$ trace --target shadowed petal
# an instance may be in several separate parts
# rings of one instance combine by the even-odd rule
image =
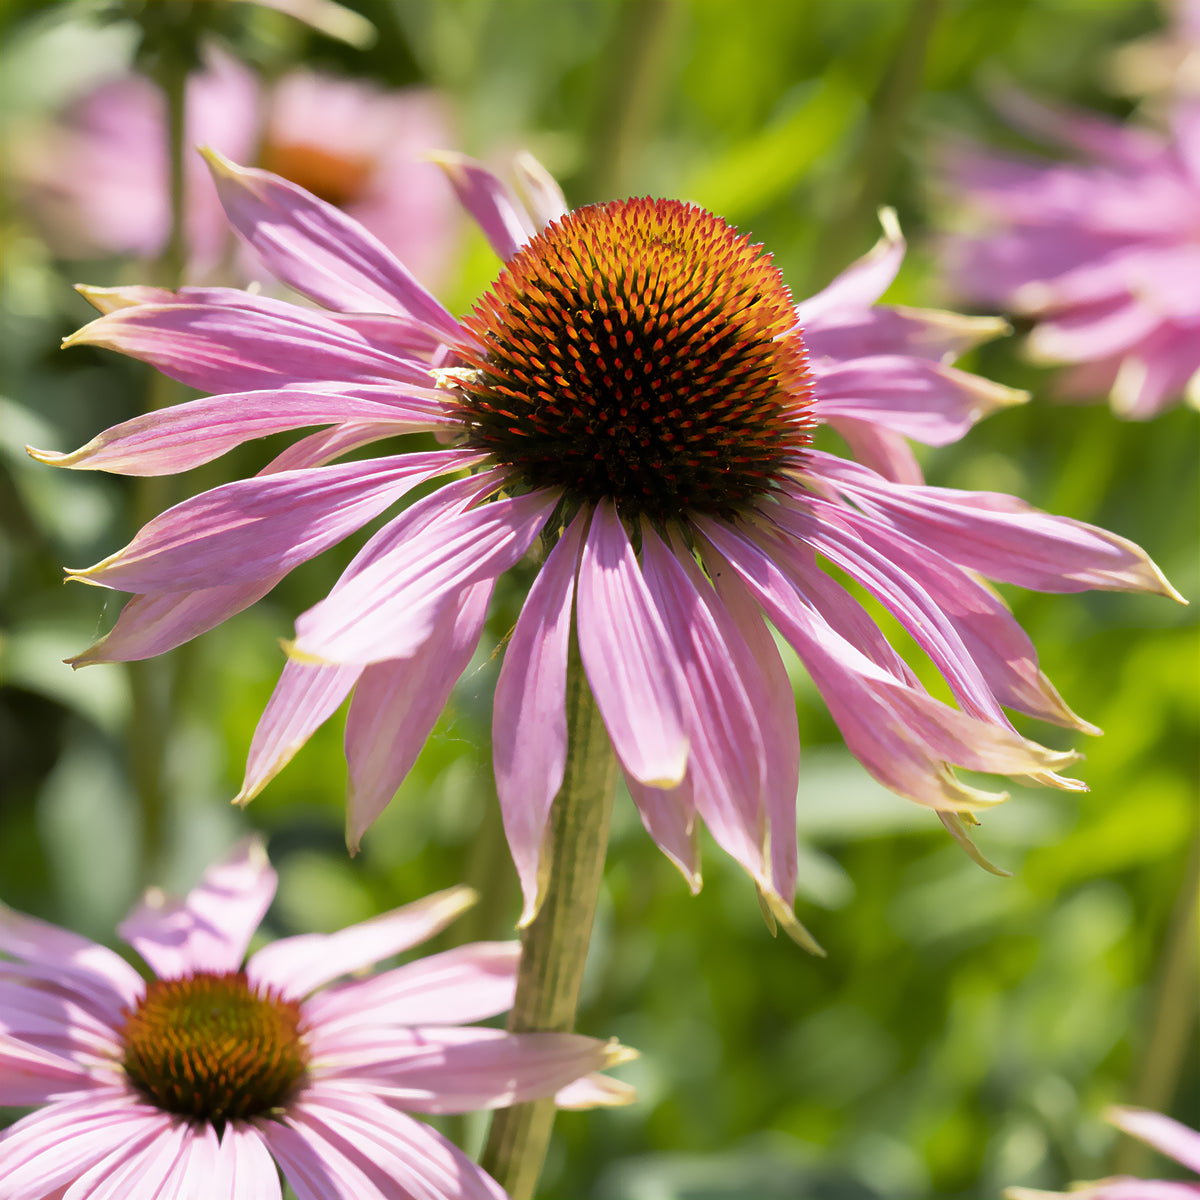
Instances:
[[[416,317],[454,342],[464,337],[458,322],[377,239],[353,219],[293,184],[266,171],[238,167],[210,149],[206,154],[222,204],[236,231],[258,252],[274,275],[327,308],[349,312],[389,311]]]
[[[298,618],[291,654],[316,661],[373,663],[410,656],[428,639],[440,613],[472,584],[494,579],[518,562],[536,539],[559,497],[541,490],[516,498],[498,500],[431,522],[382,553],[383,540],[374,545],[370,556],[356,558],[327,598]],[[428,497],[403,514],[414,522],[438,506],[445,510],[458,493]],[[393,532],[387,531],[388,544],[396,542]]]
[[[573,597],[583,535],[589,522],[583,512],[565,530],[534,580],[505,653],[494,696],[492,732],[495,778],[506,836],[523,893],[522,926],[536,915],[539,899],[539,864],[553,799],[562,783],[567,751],[566,680]]]
[[[883,477],[897,483],[924,483],[924,475],[907,440],[901,435],[880,427],[871,422],[842,418],[831,418],[828,423],[846,442],[854,458]]]
[[[160,978],[173,978],[198,971],[231,972],[239,970],[252,936],[266,912],[275,893],[277,878],[259,838],[249,837],[240,842],[223,860],[208,868],[201,881],[182,902],[168,900],[159,889],[150,889],[140,904],[117,929],[122,938],[132,946]]]
[[[475,902],[475,893],[467,887],[454,887],[431,895],[411,904],[331,934],[307,934],[278,940],[266,946],[251,957],[246,966],[246,972],[252,983],[273,986],[289,997],[301,997],[342,975],[362,969],[423,942],[441,930]]]
[[[671,788],[656,788],[643,785],[626,773],[624,779],[645,828],[662,851],[679,869],[692,894],[700,893],[702,882],[692,775],[690,769],[679,784]]]
[[[466,466],[480,457],[451,451],[437,451],[276,473],[228,483],[181,503],[146,524],[129,545],[89,569],[68,572],[71,579],[138,593],[180,591],[246,583],[287,572],[355,531],[425,480]]]
[[[334,985],[306,1001],[305,1013],[313,1028],[331,1036],[343,1028],[360,1028],[372,1025],[462,1024],[486,1019],[508,1010],[513,1003],[520,952],[519,942],[473,943],[414,961],[368,979]]]
[[[316,730],[343,702],[360,676],[362,668],[357,666],[315,666],[289,659],[258,723],[252,740],[242,785],[233,802],[244,805],[252,800],[290,761]]]
[[[455,683],[471,659],[479,640],[493,588],[491,579],[468,587],[458,602],[440,613],[426,641],[410,658],[368,665],[359,676],[346,720],[345,748],[350,780],[347,801],[347,843],[352,852],[357,851],[362,835],[387,805],[414,764]]]
[[[577,632],[583,665],[614,747],[627,773],[643,784],[668,788],[680,782],[687,768],[688,744],[680,698],[682,679],[677,658],[643,580],[630,541],[612,504],[606,501],[597,507],[583,550],[579,574]]]

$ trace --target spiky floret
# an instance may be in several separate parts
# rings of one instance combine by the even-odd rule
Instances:
[[[561,488],[575,502],[613,501],[628,519],[644,514],[660,522],[695,510],[728,517],[771,488],[776,474],[811,439],[811,391],[807,359],[788,290],[770,256],[712,213],[679,201],[638,198],[580,208],[545,229],[515,256],[464,322],[486,350],[464,354],[474,373],[459,382],[459,416],[468,429],[467,444],[487,451],[531,488]]]
[[[309,1055],[300,1031],[301,1016],[299,1006],[270,992],[254,989],[243,972],[199,973],[185,977],[150,981],[141,1003],[127,1014],[122,1034],[125,1051],[122,1064],[131,1082],[159,1108],[222,1126],[227,1120],[263,1114],[286,1102],[304,1076]]]

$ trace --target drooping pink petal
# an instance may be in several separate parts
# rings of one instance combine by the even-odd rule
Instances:
[[[804,343],[814,368],[819,368],[823,361],[848,361],[863,356],[890,355],[909,355],[933,361],[951,362],[981,343],[1011,332],[1009,324],[1001,317],[969,316],[947,311],[897,306],[877,305],[869,308],[841,310],[806,322],[803,331]]]
[[[1075,592],[1090,589],[1145,591],[1178,596],[1141,548],[1116,535],[1085,523],[1045,513],[1009,495],[929,487],[892,485],[859,465],[813,450],[808,457],[814,480],[833,482],[844,494],[914,539],[959,564],[993,578],[1044,592]]]
[[[995,410],[1028,401],[1028,394],[931,360],[898,355],[865,355],[815,372],[814,395],[815,410],[821,420],[849,419],[870,422],[928,445],[946,445],[960,439],[977,421]]]
[[[637,1099],[636,1089],[630,1084],[601,1073],[593,1073],[558,1090],[554,1097],[556,1108],[575,1111],[603,1107],[619,1107],[631,1104]]]
[[[978,720],[935,700],[919,688],[896,679],[842,638],[804,600],[765,552],[721,524],[704,519],[697,522],[713,547],[714,561],[728,563],[799,655],[842,732],[849,749],[882,784],[910,798],[940,809],[967,810],[1001,800],[968,787],[952,777],[949,764],[997,774],[1035,775],[1070,763],[1075,755],[1054,752],[1027,741],[1005,726]]]
[[[407,1111],[446,1113],[505,1107],[549,1094],[584,1075],[625,1060],[631,1053],[614,1043],[569,1033],[514,1034],[486,1027],[425,1026],[397,1030],[343,1029],[336,1037],[319,1038],[313,1048],[313,1062],[325,1084],[341,1078],[348,1087],[353,1080]]]
[[[134,596],[124,606],[113,628],[86,650],[66,661],[75,668],[102,662],[138,661],[164,653],[206,632],[261,599],[284,577],[282,573],[264,579],[222,587]]]
[[[353,219],[295,185],[265,171],[239,167],[211,151],[206,153],[223,207],[237,232],[258,252],[274,275],[327,308],[348,312],[394,312],[415,317],[453,342],[463,339],[463,331],[454,317],[399,263],[387,248]]]
[[[796,306],[797,321],[802,326],[810,321],[823,320],[840,311],[866,308],[875,303],[892,283],[904,258],[906,245],[893,209],[881,209],[879,215],[884,234],[872,249],[835,278],[826,288]]]
[[[332,985],[305,1002],[305,1017],[318,1037],[337,1034],[342,1028],[429,1024],[453,1025],[485,1020],[511,1008],[521,947],[515,942],[473,943],[414,961],[370,978]]]
[[[93,1091],[95,1082],[87,1068],[68,1055],[5,1035],[0,1035],[0,1106],[16,1107],[43,1104],[55,1097],[77,1090]]]
[[[533,582],[506,649],[494,696],[492,734],[495,777],[505,832],[523,893],[522,925],[533,919],[538,905],[538,870],[552,802],[563,780],[567,751],[566,682],[573,596],[582,542],[589,521],[586,512],[581,512],[563,533]]]
[[[412,767],[462,671],[466,668],[478,644],[493,588],[492,579],[468,586],[460,600],[440,613],[425,643],[406,659],[376,663],[364,668],[356,684],[346,723],[345,750],[350,774],[347,799],[347,844],[355,852],[365,831],[382,812]]]
[[[80,1054],[92,1058],[119,1058],[120,1042],[111,1024],[58,988],[38,986],[35,981],[7,977],[0,971],[0,1038],[14,1038],[37,1050],[45,1050],[78,1062]],[[20,969],[10,964],[8,970],[15,975]]]
[[[243,782],[234,802],[243,805],[250,802],[281,771],[313,734],[336,710],[349,694],[363,670],[357,666],[319,666],[288,660],[255,730],[248,756]]]
[[[138,952],[159,978],[172,978],[196,972],[234,972],[240,968],[251,938],[266,912],[277,888],[277,874],[270,865],[261,841],[254,837],[243,839],[220,861],[207,869],[200,882],[182,902],[169,900],[157,889],[152,889],[118,928],[119,935]]]
[[[496,500],[432,523],[381,554],[375,546],[370,556],[353,562],[326,599],[297,618],[292,654],[318,661],[373,663],[410,656],[427,640],[440,612],[474,583],[495,579],[524,556],[559,500],[555,493],[536,491],[523,496]],[[429,506],[446,505],[446,498],[432,495],[411,508],[404,516],[417,520]],[[388,541],[397,540],[389,530]]]
[[[228,1200],[278,1200],[282,1196],[278,1170],[262,1137],[257,1129],[240,1121],[232,1121],[226,1124],[221,1141],[223,1151],[233,1156],[233,1173]]]
[[[645,786],[626,773],[624,779],[644,827],[658,846],[680,871],[693,895],[699,893],[702,882],[692,774],[688,771],[681,782],[670,789]]]
[[[401,1197],[416,1200],[507,1200],[503,1190],[449,1141],[426,1124],[392,1110],[373,1098],[325,1085],[313,1085],[284,1122],[261,1121],[263,1135],[300,1200],[396,1200]]]
[[[120,1021],[122,1008],[135,1006],[144,992],[144,984],[138,973],[116,953],[88,939],[44,921],[18,912],[0,903],[0,951],[21,963],[28,963],[40,969],[38,976],[84,999],[115,1025]]]
[[[184,501],[146,524],[129,545],[89,569],[68,572],[69,576],[85,582],[137,593],[183,591],[241,584],[283,574],[348,536],[425,480],[472,465],[479,457],[450,449],[283,472],[234,481]]]
[[[8,1198],[59,1197],[71,1182],[120,1147],[144,1147],[169,1128],[176,1119],[148,1104],[135,1102],[126,1087],[102,1089],[81,1096],[61,1099],[27,1116],[0,1135],[0,1159],[5,1164],[0,1194]]]
[[[179,1118],[163,1113],[170,1119],[150,1136],[136,1136],[112,1149],[105,1158],[91,1166],[76,1179],[64,1195],[63,1200],[126,1200],[134,1190],[149,1196],[158,1196],[165,1187],[181,1152],[183,1143],[190,1133],[189,1127]]]
[[[1151,1146],[1160,1152],[1200,1174],[1200,1133],[1169,1117],[1151,1110],[1113,1105],[1104,1112],[1105,1119],[1118,1128]]]
[[[687,768],[688,742],[680,696],[683,683],[678,660],[643,580],[630,541],[612,504],[606,501],[597,507],[582,551],[578,588],[578,639],[583,665],[615,750],[629,776],[651,787],[672,787],[682,779]]]
[[[272,942],[251,956],[245,967],[251,983],[273,986],[289,997],[302,997],[340,976],[362,969],[423,942],[441,930],[475,902],[475,894],[469,888],[455,887],[427,896],[421,900],[331,934],[304,934]]]
[[[854,458],[883,477],[897,483],[924,483],[924,474],[906,438],[871,422],[842,418],[831,418],[828,423],[846,442]]]
[[[443,171],[454,189],[458,200],[480,227],[492,248],[501,259],[509,260],[538,230],[520,202],[508,187],[492,172],[480,163],[462,154],[443,151],[429,156]]]
[[[687,725],[693,803],[717,842],[757,880],[766,880],[766,818],[764,792],[766,751],[756,717],[756,710],[747,693],[747,685],[736,669],[727,637],[738,637],[732,621],[719,622],[722,610],[710,588],[702,589],[652,529],[642,525],[642,571],[649,594],[672,643],[683,675],[681,692]]]
[[[374,343],[349,326],[322,313],[262,297],[249,297],[241,306],[179,301],[167,304],[146,304],[120,308],[91,322],[64,341],[64,346],[89,345],[105,347],[147,362],[169,376],[199,390],[216,393],[240,392],[307,384],[342,385],[391,383],[427,387],[433,382],[425,365],[390,347]]]
[[[431,397],[398,394],[395,387],[362,386],[352,391],[295,388],[273,391],[245,392],[202,398],[152,412],[110,428],[80,449],[67,454],[30,449],[31,456],[48,465],[144,476],[176,473],[201,465],[252,439],[307,426],[373,419],[391,425],[394,434],[424,431],[451,423],[440,400]]]
[[[569,211],[563,192],[555,179],[531,153],[521,151],[514,156],[512,166],[519,192],[532,221],[535,231],[540,231],[551,223],[565,217]]]

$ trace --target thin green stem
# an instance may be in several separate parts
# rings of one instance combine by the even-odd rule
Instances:
[[[563,782],[552,806],[549,851],[550,870],[540,911],[522,933],[522,952],[516,996],[507,1027],[512,1031],[572,1031],[602,876],[616,776],[616,759],[573,643],[567,682],[568,755]],[[497,1112],[480,1164],[517,1200],[532,1200],[545,1159],[555,1114],[554,1100],[546,1098]]]

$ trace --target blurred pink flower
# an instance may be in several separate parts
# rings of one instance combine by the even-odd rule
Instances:
[[[190,276],[225,274],[248,280],[263,271],[251,254],[229,262],[235,245],[205,164],[192,147],[205,144],[238,161],[257,161],[351,213],[405,261],[419,277],[431,283],[444,273],[453,232],[451,196],[441,171],[421,157],[429,149],[445,146],[452,136],[445,104],[429,89],[389,91],[366,82],[340,79],[303,70],[289,72],[268,88],[232,56],[210,47],[204,69],[190,75],[186,94],[185,217]],[[158,87],[143,75],[131,74],[105,82],[74,102],[51,127],[29,130],[16,146],[15,169],[30,214],[55,252],[78,259],[117,253],[152,258],[164,250],[171,226],[164,101]]]
[[[1004,104],[1008,114],[1034,136],[1069,147],[1081,160],[1073,164],[995,152],[979,146],[961,145],[948,154],[949,185],[973,219],[968,230],[947,239],[945,261],[955,289],[983,306],[1003,306],[1037,321],[1026,343],[1031,356],[1045,362],[1073,364],[1059,380],[1063,395],[1084,398],[1108,394],[1115,413],[1131,419],[1148,419],[1182,398],[1200,405],[1200,179],[1200,97],[1179,94],[1172,107],[1169,134],[1161,135],[1132,121],[1124,124],[1099,115],[1048,107],[1011,93]]]
[[[277,1200],[282,1194],[276,1164],[301,1200],[350,1195],[365,1200],[403,1195],[456,1200],[503,1200],[503,1190],[439,1133],[406,1112],[445,1113],[490,1108],[554,1094],[568,1107],[627,1102],[629,1087],[591,1072],[632,1056],[621,1046],[573,1034],[517,1034],[466,1024],[504,1012],[513,1003],[518,944],[476,942],[367,977],[363,970],[427,940],[474,901],[469,888],[454,888],[330,935],[299,935],[270,943],[242,961],[274,893],[277,879],[259,843],[250,839],[212,868],[182,904],[151,891],[119,929],[153,971],[149,981],[105,946],[0,905],[0,1105],[39,1108],[0,1135],[0,1200],[45,1200],[64,1196],[166,1196],[187,1200]]]
[[[332,426],[292,445],[257,476],[208,491],[151,521],[126,548],[73,578],[136,593],[109,634],[74,662],[140,659],[177,646],[253,603],[294,567],[362,527],[423,482],[457,476],[388,521],[363,547],[327,598],[299,618],[289,660],[254,738],[240,800],[253,798],[353,691],[346,728],[349,842],[354,846],[405,777],[479,640],[494,583],[539,544],[546,555],[506,648],[493,708],[494,761],[505,826],[531,917],[538,903],[538,864],[568,748],[564,696],[572,639],[646,829],[698,888],[697,817],[753,878],[767,907],[797,938],[812,944],[794,918],[798,733],[791,687],[767,619],[796,650],[855,754],[884,785],[937,811],[962,841],[970,812],[1004,799],[957,780],[951,766],[1080,787],[1054,773],[1077,758],[1019,736],[1002,707],[1087,731],[1040,672],[1032,643],[980,575],[1046,591],[1172,590],[1140,548],[1100,529],[1040,512],[1009,496],[907,485],[811,445],[811,429],[828,422],[905,473],[903,436],[950,441],[1007,391],[944,365],[980,328],[953,316],[872,306],[899,269],[905,246],[891,218],[879,245],[820,293],[796,306],[767,254],[712,214],[678,201],[637,199],[567,211],[557,187],[531,159],[521,162],[527,205],[477,163],[447,157],[443,165],[507,267],[471,315],[459,322],[357,223],[282,179],[213,159],[229,219],[279,277],[327,309],[324,313],[229,290],[124,288],[86,293],[105,314],[69,340],[130,353],[213,395],[123,423],[72,454],[31,452],[52,465],[140,474],[182,472],[256,436],[314,425]],[[932,697],[857,600],[821,563],[831,564],[891,612],[943,675],[959,709]],[[334,464],[347,451],[418,429],[456,445]]]
[[[1004,1195],[1011,1200],[1044,1200],[1049,1197],[1068,1196],[1073,1200],[1198,1200],[1200,1196],[1200,1181],[1144,1180],[1127,1176],[1119,1176],[1084,1184],[1074,1184],[1067,1193],[1050,1192],[1024,1188],[1009,1188]],[[1111,1124],[1142,1141],[1200,1175],[1200,1134],[1179,1122],[1151,1110],[1121,1107],[1107,1109],[1105,1117]]]

